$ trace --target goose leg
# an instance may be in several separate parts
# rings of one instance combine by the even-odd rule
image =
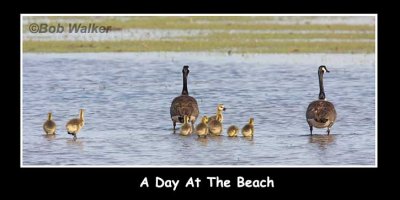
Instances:
[[[77,135],[73,133],[72,135],[74,136],[73,139],[73,141],[76,141],[77,137],[75,136]]]
[[[310,135],[312,135],[313,128],[314,127],[310,126]]]
[[[176,126],[176,122],[174,120],[173,124],[173,128],[175,132]]]
[[[330,133],[330,128],[328,127],[327,131],[327,135],[331,134]]]

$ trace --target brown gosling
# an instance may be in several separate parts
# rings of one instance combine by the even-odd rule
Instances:
[[[306,119],[310,129],[310,135],[312,135],[313,127],[320,128],[327,128],[327,133],[329,136],[330,132],[330,128],[332,127],[336,120],[337,114],[334,105],[330,102],[326,100],[323,83],[323,76],[325,72],[329,72],[325,65],[324,67],[323,65],[318,68],[319,86],[320,88],[319,99],[310,103],[307,109],[306,114]]]
[[[191,134],[192,132],[192,125],[190,123],[190,119],[188,115],[184,115],[184,122],[181,127],[180,130],[180,134],[185,136]]]
[[[52,119],[52,114],[50,111],[48,114],[48,118],[44,124],[43,125],[44,132],[48,135],[52,135],[55,134],[56,129],[56,125],[54,121]]]
[[[197,102],[195,98],[189,95],[187,84],[187,79],[189,72],[189,66],[184,65],[182,70],[183,78],[183,88],[180,96],[175,97],[172,102],[170,108],[170,113],[171,119],[173,123],[173,129],[175,134],[176,124],[179,123],[184,123],[184,115],[188,115],[190,119],[192,125],[194,128],[194,124],[199,114],[199,110]]]
[[[196,127],[195,130],[199,137],[205,137],[208,133],[208,128],[207,124],[208,122],[208,118],[207,116],[203,116],[201,120],[201,124],[200,122]]]
[[[76,118],[69,120],[67,124],[66,123],[66,127],[68,134],[70,134],[74,136],[74,140],[78,139],[77,138],[76,135],[81,129],[84,125],[84,109],[80,109],[80,113],[79,118]]]
[[[254,118],[250,118],[248,124],[245,125],[242,129],[242,133],[244,137],[252,137],[254,134]]]
[[[211,120],[208,125],[209,129],[209,133],[214,134],[212,135],[216,135],[218,136],[222,134],[223,127],[222,124],[222,114],[218,114],[216,118],[216,119]]]
[[[226,110],[226,107],[225,109],[224,104],[218,104],[217,106],[217,110],[216,115],[209,117],[208,120],[209,122],[214,119],[216,119],[216,116],[220,114],[221,116],[221,124],[223,121],[223,117],[222,112]]]
[[[227,133],[229,137],[235,137],[237,136],[239,132],[239,128],[237,126],[233,125],[232,125],[227,129]]]

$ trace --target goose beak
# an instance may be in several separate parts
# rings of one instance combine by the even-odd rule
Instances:
[[[326,69],[326,72],[329,73],[330,71]]]
[[[224,111],[227,109],[224,107],[223,110]]]

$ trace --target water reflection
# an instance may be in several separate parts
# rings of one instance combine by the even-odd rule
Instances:
[[[84,148],[84,142],[80,140],[79,139],[79,138],[75,140],[73,139],[67,139],[67,145],[72,147],[76,147],[80,150],[83,150]]]
[[[310,143],[314,143],[319,145],[319,148],[324,149],[326,149],[328,145],[334,141],[335,139],[334,135],[312,135],[311,137],[310,135],[309,141]]]
[[[230,136],[226,137],[229,139],[227,140],[236,141],[240,138],[238,137],[229,137]]]
[[[243,139],[248,141],[252,143],[253,145],[254,142],[253,137],[254,139],[253,135],[252,137],[242,137]]]
[[[208,138],[212,141],[214,141],[218,143],[219,144],[221,144],[223,139],[223,136],[209,135],[206,137]]]
[[[197,141],[203,146],[208,146],[208,138],[206,137],[199,137],[195,140]]]
[[[56,135],[55,134],[51,134],[50,136],[50,134],[46,134],[45,136],[44,134],[44,138],[45,138],[49,141],[51,141],[55,139],[56,139]]]

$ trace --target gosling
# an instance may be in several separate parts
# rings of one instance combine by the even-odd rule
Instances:
[[[48,114],[48,118],[43,125],[44,132],[48,135],[52,135],[55,134],[56,129],[56,125],[54,121],[52,119],[52,114],[50,111]]]
[[[239,132],[239,128],[237,126],[233,125],[232,125],[227,129],[227,133],[229,137],[235,137],[237,136]]]
[[[81,129],[84,125],[84,109],[80,109],[80,113],[79,118],[76,118],[69,120],[67,124],[66,123],[66,127],[68,134],[70,134],[74,136],[73,140],[74,139],[75,140],[77,139],[76,135]]]
[[[254,134],[254,118],[250,118],[248,124],[245,125],[242,129],[242,133],[244,137],[252,137]]]
[[[211,120],[208,125],[209,127],[209,133],[214,134],[212,135],[216,135],[218,136],[222,134],[222,128],[223,130],[222,123],[222,114],[218,114],[216,117],[216,119]]]
[[[218,104],[217,106],[217,110],[216,115],[212,116],[208,118],[208,121],[211,122],[211,120],[216,119],[217,114],[218,115],[221,115],[221,123],[223,122],[223,118],[222,111],[225,111],[226,109],[224,106],[224,104]]]
[[[190,119],[188,115],[184,115],[184,122],[180,129],[180,134],[185,136],[191,134],[192,132],[192,125],[188,122],[190,122]]]
[[[195,130],[199,137],[205,137],[208,133],[208,128],[207,124],[208,122],[208,118],[207,116],[203,116],[201,120],[201,123],[196,126]]]

